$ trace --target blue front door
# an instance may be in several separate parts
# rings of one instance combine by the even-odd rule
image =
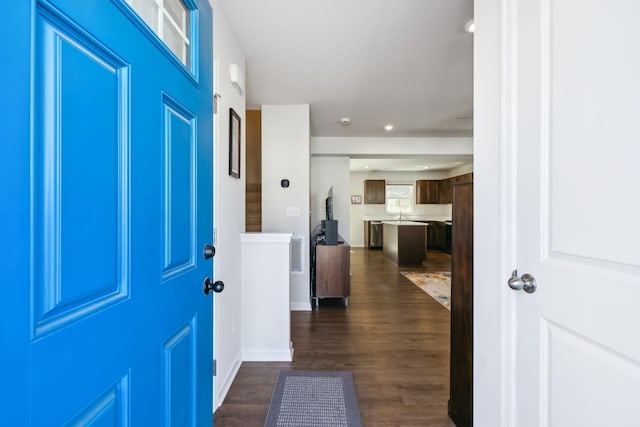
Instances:
[[[185,66],[123,0],[80,2],[76,0],[7,1],[0,36],[2,67],[0,174],[2,255],[1,364],[0,425],[200,426],[212,424],[212,299],[203,294],[203,280],[212,274],[212,262],[203,258],[202,250],[212,237],[212,15],[207,0],[187,0],[190,41]]]

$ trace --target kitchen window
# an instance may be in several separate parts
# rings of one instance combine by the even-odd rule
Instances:
[[[413,211],[414,189],[413,184],[386,184],[386,211],[389,213],[394,213],[398,214],[403,213],[409,213]]]

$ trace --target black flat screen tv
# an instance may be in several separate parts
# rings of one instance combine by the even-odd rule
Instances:
[[[330,187],[329,192],[328,190],[328,195],[325,201],[326,216],[325,220],[332,220],[334,219],[333,212],[333,187]]]
[[[326,213],[326,220],[333,220],[333,198],[332,196],[328,196],[325,201]]]

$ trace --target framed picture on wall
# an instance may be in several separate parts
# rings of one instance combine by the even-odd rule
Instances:
[[[361,204],[362,202],[362,196],[360,195],[352,195],[351,198],[351,203],[354,204]]]
[[[241,158],[240,154],[241,142],[241,117],[230,107],[229,134],[229,175],[236,178],[240,179],[240,170]]]

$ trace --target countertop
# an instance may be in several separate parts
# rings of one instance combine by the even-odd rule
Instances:
[[[381,222],[384,224],[399,226],[421,226],[425,227],[429,225],[423,222],[417,222],[410,220],[386,220]]]
[[[449,222],[452,220],[451,216],[430,216],[432,215],[424,216],[414,216],[410,215],[405,217],[404,214],[402,221],[408,221],[406,222],[415,221],[430,221]],[[363,221],[398,221],[398,216],[362,216]]]

